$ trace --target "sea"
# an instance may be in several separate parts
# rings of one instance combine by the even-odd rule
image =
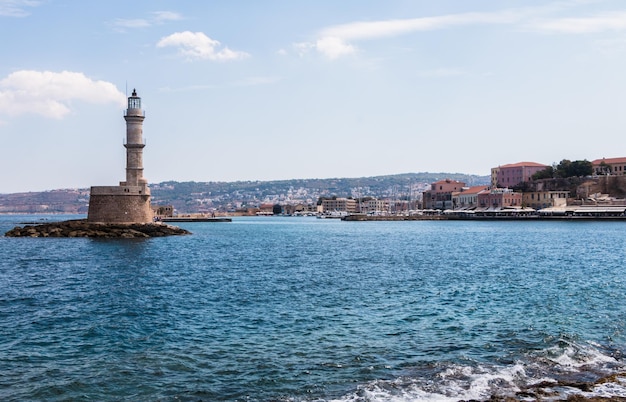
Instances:
[[[180,223],[191,235],[144,239],[27,238],[0,238],[0,401],[332,401],[336,402],[413,401],[553,401],[571,398],[626,398],[626,221],[478,221],[349,222],[302,217],[240,217],[229,223]],[[23,224],[79,218],[59,215],[0,215],[0,234]]]

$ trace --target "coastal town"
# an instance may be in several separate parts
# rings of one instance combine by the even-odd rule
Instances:
[[[626,209],[626,156],[574,162],[564,160],[560,164],[548,165],[535,162],[519,162],[492,167],[490,174],[482,176],[446,173],[420,173],[348,179],[300,179],[276,181],[218,182],[167,182],[150,184],[152,195],[152,206],[157,214],[164,216],[269,216],[273,215],[290,216],[312,215],[327,218],[340,218],[347,215],[375,217],[380,216],[450,215],[457,216],[480,215],[564,215],[585,214],[622,215]],[[87,214],[90,198],[89,189],[64,189],[48,191],[11,194],[0,194],[0,213],[42,213]]]
[[[491,182],[487,185],[468,186],[464,181],[448,179],[439,180],[430,184],[429,188],[415,194],[415,199],[378,199],[370,197],[323,198],[315,205],[284,205],[279,209],[275,206],[262,206],[256,214],[307,214],[313,212],[321,217],[348,217],[352,215],[380,216],[443,215],[462,217],[579,216],[596,217],[624,216],[626,209],[626,157],[597,159],[592,161],[574,161],[564,160],[552,166],[534,162],[521,162],[498,166],[491,169]]]

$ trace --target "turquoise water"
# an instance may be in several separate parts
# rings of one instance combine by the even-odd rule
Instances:
[[[551,399],[561,399],[575,393],[587,396],[626,396],[626,385],[620,377],[594,387],[593,381],[610,374],[626,372],[623,355],[626,350],[626,310],[625,299],[626,222],[347,222],[309,218],[235,218],[232,223],[180,223],[194,234],[190,236],[134,240],[110,240],[0,237],[0,400],[251,401],[452,401],[507,396],[530,401],[537,392],[553,392]],[[23,221],[68,219],[54,216],[0,216],[1,234]]]

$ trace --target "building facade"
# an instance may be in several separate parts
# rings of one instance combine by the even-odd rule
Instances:
[[[478,206],[478,196],[481,192],[488,191],[489,186],[475,186],[471,187],[462,189],[462,191],[453,193],[452,196],[453,209],[461,208],[464,209],[470,209],[474,208]]]
[[[373,199],[367,199],[369,200],[362,201],[360,206],[361,210],[360,212],[373,214],[380,213],[388,212],[390,208],[389,200]]]
[[[565,206],[567,203],[567,199],[570,193],[566,191],[536,191],[534,192],[524,192],[522,200],[524,206],[532,208],[537,210],[550,207]]]
[[[513,191],[513,190],[506,188],[496,188],[486,191],[480,192],[476,197],[480,208],[493,208],[516,207],[522,207],[522,193]]]
[[[618,158],[607,158],[597,159],[591,162],[593,168],[594,174],[599,175],[626,175],[626,157],[620,157]]]
[[[341,198],[337,198],[335,199],[326,199],[322,200],[322,212],[325,213],[339,212],[356,213],[357,211],[357,202],[355,199]]]
[[[548,165],[546,165],[534,162],[519,162],[519,163],[503,165],[491,169],[491,174],[492,188],[509,188],[525,182],[531,181],[532,175],[548,167]]]
[[[459,192],[466,186],[464,182],[448,179],[435,182],[431,184],[431,189],[424,192],[423,195],[423,209],[449,209],[453,208],[452,193]]]

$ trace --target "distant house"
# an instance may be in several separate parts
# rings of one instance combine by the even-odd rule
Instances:
[[[453,208],[452,193],[459,192],[466,186],[464,182],[448,179],[435,182],[431,184],[431,189],[424,192],[423,195],[423,209],[449,209]]]
[[[617,158],[607,158],[597,159],[591,162],[593,168],[594,174],[599,175],[626,175],[626,157],[619,157]]]
[[[537,210],[550,207],[554,207],[565,206],[569,195],[569,191],[536,191],[532,192],[524,192],[522,199],[523,205]]]
[[[486,191],[480,192],[477,196],[478,203],[481,208],[493,208],[516,207],[522,207],[522,193],[513,191],[513,190],[506,188],[496,188]]]
[[[322,200],[322,208],[324,213],[337,212],[357,213],[357,202],[355,199],[341,198],[337,198],[335,199],[326,199]]]
[[[532,162],[521,162],[512,164],[502,165],[491,169],[491,180],[493,188],[509,188],[525,182],[531,181],[532,175],[550,166],[533,162]]]
[[[264,203],[259,206],[259,210],[256,213],[256,215],[261,215],[265,216],[274,215],[274,204],[268,203]]]
[[[373,198],[366,200],[362,201],[360,206],[361,212],[366,213],[374,213],[385,212],[389,210],[390,205],[388,200],[382,200]]]
[[[151,207],[153,211],[155,216],[162,217],[172,217],[174,212],[174,209],[172,205],[160,206],[156,205],[152,205]]]
[[[314,204],[308,204],[301,203],[297,204],[289,204],[283,205],[283,210],[285,214],[290,215],[296,214],[315,213],[317,212],[317,206]]]
[[[459,192],[452,193],[452,200],[453,208],[469,209],[474,208],[478,206],[478,194],[487,190],[488,192],[489,186],[472,186],[474,187],[464,188]]]

